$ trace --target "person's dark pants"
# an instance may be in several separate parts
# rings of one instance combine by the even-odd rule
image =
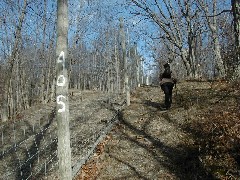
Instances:
[[[168,110],[171,106],[172,100],[172,92],[174,85],[174,84],[170,82],[167,82],[161,85],[161,89],[164,91],[165,97],[165,106]]]

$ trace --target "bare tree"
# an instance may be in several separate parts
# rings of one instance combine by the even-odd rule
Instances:
[[[130,104],[130,93],[128,72],[127,58],[126,43],[126,38],[124,30],[123,18],[120,18],[120,35],[121,39],[122,55],[124,67],[124,93],[126,93],[126,96],[127,106],[131,105]]]
[[[204,13],[204,17],[205,17],[209,28],[211,32],[213,43],[214,59],[218,73],[218,77],[220,77],[221,78],[226,76],[226,72],[224,66],[224,65],[221,54],[221,49],[219,39],[218,31],[217,14],[217,0],[212,0],[211,2],[205,3],[204,1],[200,0],[197,1],[201,8],[201,9]],[[213,12],[210,12],[210,8],[208,8],[212,6],[211,11]]]
[[[146,1],[136,0],[131,0],[140,10],[132,14],[140,15],[145,17],[149,20],[154,22],[159,28],[159,37],[161,40],[169,42],[165,45],[174,45],[175,48],[168,47],[169,49],[174,50],[173,53],[176,53],[182,60],[185,66],[187,73],[188,77],[194,77],[195,55],[193,47],[194,38],[200,26],[200,23],[196,21],[198,14],[197,8],[192,8],[194,2],[191,0],[184,1],[178,0],[174,6],[171,0],[154,1],[151,3]]]
[[[13,49],[11,55],[8,60],[8,68],[6,77],[5,81],[4,92],[4,96],[3,103],[2,105],[3,109],[2,121],[7,121],[8,117],[9,116],[14,114],[9,114],[9,112],[11,112],[13,108],[11,105],[13,106],[13,103],[10,104],[11,101],[13,101],[13,93],[11,85],[12,85],[12,77],[13,73],[14,65],[16,61],[19,57],[19,46],[21,39],[21,32],[23,25],[23,24],[25,17],[27,6],[27,0],[24,0],[24,3],[21,12],[18,22],[18,24],[16,27],[15,33],[15,37]]]

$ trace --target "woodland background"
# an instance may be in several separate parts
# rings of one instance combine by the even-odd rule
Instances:
[[[170,62],[173,69],[177,74],[179,79],[209,79],[220,78],[235,79],[239,77],[239,0],[196,0],[161,0],[141,1],[143,0],[101,1],[96,0],[80,1],[69,0],[68,61],[69,88],[84,90],[99,90],[107,92],[124,92],[124,58],[127,59],[126,71],[128,75],[130,89],[133,89],[150,78],[153,83],[157,83],[157,78],[163,63]],[[0,81],[1,106],[8,107],[0,113],[3,121],[13,117],[23,110],[28,108],[37,103],[44,104],[55,100],[56,70],[56,15],[57,7],[55,1],[47,0],[21,0],[17,1],[4,0],[0,1],[0,33],[0,72],[1,76]]]

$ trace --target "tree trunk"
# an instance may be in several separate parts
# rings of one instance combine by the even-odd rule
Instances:
[[[234,21],[234,31],[235,41],[235,45],[236,51],[235,49],[236,54],[235,59],[234,76],[235,80],[236,79],[240,78],[240,0],[233,0],[231,1],[232,5],[232,9]]]
[[[221,49],[219,41],[219,39],[217,31],[217,17],[215,16],[216,14],[217,5],[217,1],[215,0],[212,3],[213,7],[213,16],[209,16],[209,14],[208,5],[203,2],[199,0],[198,1],[198,3],[201,7],[204,12],[208,25],[212,35],[213,42],[214,60],[216,64],[216,68],[218,72],[218,77],[221,78],[226,76],[226,74],[225,70],[224,65],[221,54]]]
[[[120,74],[119,63],[120,65],[119,61],[117,47],[117,36],[115,33],[115,39],[114,52],[115,64],[116,80],[115,82],[116,86],[115,84],[117,91],[117,93],[120,93],[120,89],[121,91],[120,86],[121,88],[120,83]]]
[[[224,76],[226,75],[224,65],[221,54],[221,49],[218,36],[216,32],[214,31],[212,31],[213,40],[214,52],[214,59],[216,64],[216,68],[218,72],[218,75],[216,75],[220,78],[226,77]]]
[[[135,76],[134,74],[135,78],[136,87],[140,87],[140,59],[137,52],[137,44],[135,44],[134,47],[134,56],[133,54],[134,58],[133,56],[135,63],[136,66],[135,71]]]
[[[216,64],[216,68],[218,72],[218,75],[216,75],[220,78],[225,77],[225,70],[224,65],[221,54],[221,49],[219,41],[219,39],[217,31],[217,21],[216,16],[211,17],[213,18],[212,22],[211,24],[208,16],[208,18],[209,26],[211,30],[212,34],[214,50],[214,59]],[[213,5],[213,13],[215,16],[217,7],[217,2],[218,1],[214,0]]]
[[[124,19],[120,18],[120,34],[121,38],[122,52],[123,56],[122,54],[124,66],[124,91],[126,94],[126,98],[127,106],[131,105],[130,104],[130,95],[129,80],[128,80],[127,61],[126,46],[125,35],[123,25],[123,20]]]
[[[57,84],[56,89],[57,114],[58,134],[58,146],[59,178],[62,180],[67,180],[72,179],[71,153],[70,142],[69,118],[69,112],[68,89],[68,75],[67,64],[68,32],[68,0],[58,0],[57,3],[57,41],[56,54],[57,58],[56,67]]]

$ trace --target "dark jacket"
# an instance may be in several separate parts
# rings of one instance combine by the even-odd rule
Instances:
[[[165,73],[165,70],[164,72],[160,74],[159,78],[160,82],[160,86],[161,85],[168,82],[175,84],[176,82],[176,78],[174,77],[176,77],[172,72],[171,70],[169,75],[169,73]]]

